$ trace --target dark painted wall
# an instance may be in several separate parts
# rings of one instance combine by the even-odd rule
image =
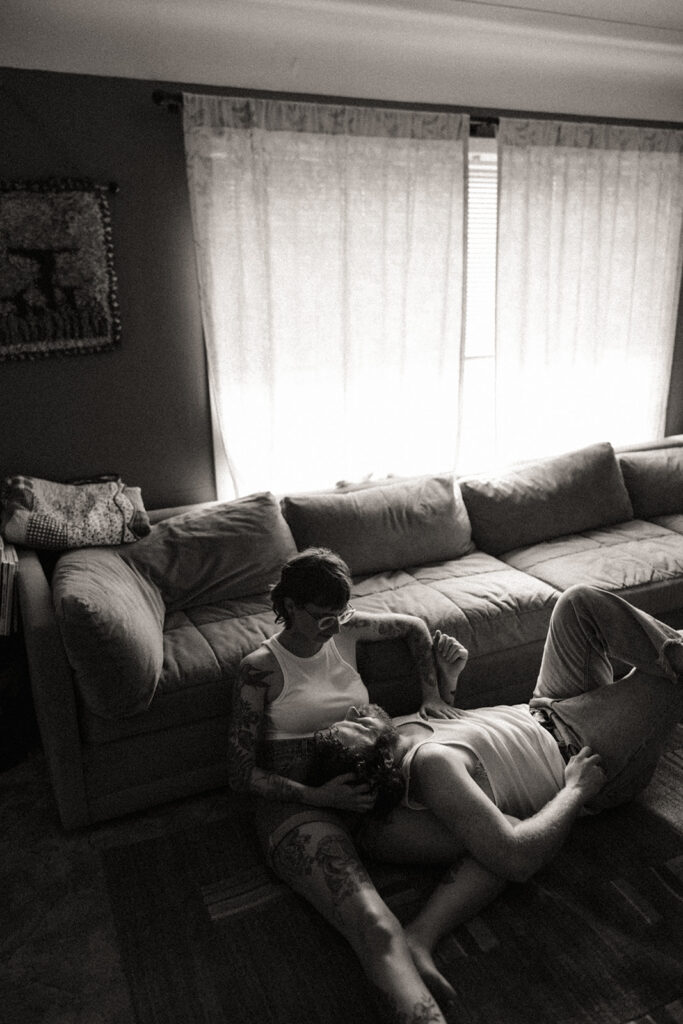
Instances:
[[[58,480],[117,471],[127,483],[141,486],[145,502],[150,508],[215,498],[206,368],[202,342],[180,117],[154,105],[151,92],[158,85],[173,91],[178,84],[7,69],[0,69],[0,178],[84,177],[118,184],[120,190],[111,200],[113,237],[122,325],[122,343],[116,351],[92,355],[0,364],[0,475],[19,472]],[[667,432],[683,432],[683,319],[680,315]]]
[[[118,471],[126,483],[140,485],[148,508],[215,498],[207,385],[185,174],[181,119],[152,103],[152,82],[3,69],[0,73],[0,178],[9,179],[70,177],[117,183],[120,191],[111,198],[112,229],[123,338],[117,350],[100,354],[36,360],[0,362],[0,475],[20,472],[57,480]]]

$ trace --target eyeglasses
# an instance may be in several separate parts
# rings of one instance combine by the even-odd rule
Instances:
[[[350,620],[356,610],[351,605],[347,605],[347,607],[339,613],[328,613],[320,614],[312,612],[303,606],[303,610],[317,623],[318,628],[323,629],[329,628],[330,626],[337,625],[341,626]]]

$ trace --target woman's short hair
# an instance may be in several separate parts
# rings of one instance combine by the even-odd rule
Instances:
[[[313,767],[308,781],[310,785],[320,785],[329,779],[352,771],[360,781],[369,783],[377,794],[372,813],[378,816],[384,816],[400,803],[405,793],[405,781],[394,756],[395,742],[398,733],[389,715],[379,705],[369,704],[356,707],[359,713],[372,716],[381,720],[385,726],[370,750],[365,750],[361,753],[353,751],[342,741],[335,726],[317,732],[314,737],[314,754]]]
[[[282,568],[279,582],[271,589],[271,599],[277,622],[284,622],[286,627],[291,624],[284,604],[285,598],[289,598],[300,607],[307,603],[313,603],[323,608],[342,609],[348,604],[351,592],[351,575],[347,564],[336,554],[327,548],[319,547],[310,547],[289,559]]]

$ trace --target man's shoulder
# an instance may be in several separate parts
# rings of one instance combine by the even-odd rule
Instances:
[[[456,746],[447,745],[436,739],[427,739],[420,743],[413,757],[411,774],[418,773],[421,778],[432,779],[437,782],[442,781],[444,772],[448,772],[449,776],[460,771],[467,772],[470,754],[466,749]]]

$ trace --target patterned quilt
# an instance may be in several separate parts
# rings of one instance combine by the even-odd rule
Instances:
[[[38,549],[62,549],[131,543],[150,532],[149,518],[143,504],[140,488],[126,486],[119,478],[109,478],[104,482],[65,484],[24,476],[6,477],[0,486],[0,503],[2,507],[0,526],[3,537],[10,542]]]

